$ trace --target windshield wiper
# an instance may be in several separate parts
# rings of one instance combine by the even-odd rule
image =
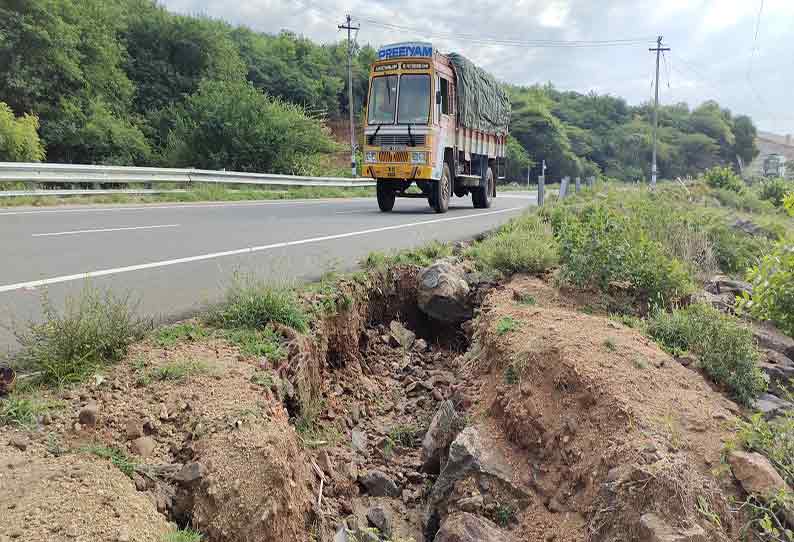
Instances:
[[[408,124],[408,133],[410,142],[410,146],[415,147],[415,142],[414,138],[412,134],[411,128],[411,124]]]
[[[372,146],[374,139],[377,135],[380,129],[383,125],[385,123],[381,123],[379,124],[378,124],[376,129],[374,133],[370,136],[369,137],[368,144]]]

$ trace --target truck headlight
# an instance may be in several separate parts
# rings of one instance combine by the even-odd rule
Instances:
[[[365,162],[368,163],[375,163],[377,160],[377,153],[374,151],[367,151],[365,154]]]
[[[411,164],[427,164],[427,152],[417,152],[413,151],[411,154]]]

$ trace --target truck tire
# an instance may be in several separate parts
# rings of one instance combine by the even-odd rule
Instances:
[[[443,167],[442,176],[437,182],[433,183],[432,191],[429,200],[430,206],[434,209],[436,213],[446,213],[448,209],[452,185],[451,187],[452,180],[449,166],[445,163]]]
[[[490,208],[492,203],[492,197],[494,193],[495,185],[495,181],[492,168],[488,167],[486,174],[486,186],[474,188],[472,191],[472,199],[474,208]]]
[[[391,212],[394,206],[396,197],[395,189],[383,182],[378,181],[376,187],[377,199],[379,207],[382,212]]]

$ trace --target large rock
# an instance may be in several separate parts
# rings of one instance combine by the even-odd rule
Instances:
[[[642,540],[649,542],[705,542],[708,540],[707,535],[704,529],[696,524],[686,529],[677,529],[671,526],[660,517],[652,513],[647,513],[642,515],[640,520],[641,530],[643,536]]]
[[[473,315],[473,305],[469,297],[470,290],[469,285],[465,279],[465,273],[462,268],[448,261],[440,261],[421,271],[418,276],[418,284],[417,300],[419,308],[428,315],[440,321],[455,323],[470,319]]]
[[[448,459],[433,487],[429,500],[429,515],[426,527],[427,535],[432,536],[437,531],[447,516],[455,511],[455,504],[464,496],[456,493],[460,487],[476,488],[488,500],[491,494],[498,495],[500,504],[512,506],[517,511],[523,510],[529,503],[528,491],[514,482],[512,469],[496,448],[482,436],[478,428],[471,426],[464,429],[455,439],[450,446]]]
[[[79,411],[78,418],[79,423],[85,426],[95,427],[99,414],[99,407],[95,400],[90,401]]]
[[[740,296],[745,292],[751,296],[753,292],[753,288],[751,284],[744,281],[732,279],[723,275],[718,275],[712,278],[705,284],[705,290],[713,294],[731,294],[735,296]]]
[[[762,357],[759,366],[769,378],[769,391],[777,396],[784,395],[790,385],[790,381],[794,378],[794,361],[783,354],[770,350],[763,350]]]
[[[493,523],[487,519],[464,512],[460,512],[449,516],[445,521],[433,540],[436,542],[511,542],[514,540],[512,536],[502,531]]]
[[[463,420],[457,413],[451,401],[445,400],[439,407],[431,422],[422,442],[422,470],[429,473],[435,474],[439,473],[442,467],[442,459],[446,459],[447,454],[450,446],[464,426]]]
[[[774,351],[784,355],[791,359],[794,359],[794,339],[786,335],[770,324],[766,323],[755,323],[751,328],[754,336],[760,347]]]
[[[786,411],[794,410],[794,404],[769,393],[762,394],[755,400],[754,407],[763,414],[766,419],[771,419],[775,417],[783,415]]]
[[[369,471],[359,478],[359,481],[365,488],[370,496],[381,496],[396,497],[400,495],[399,489],[393,480],[384,473],[377,470]]]
[[[376,505],[369,508],[366,515],[369,524],[378,529],[379,533],[387,538],[391,537],[392,529],[392,516],[390,510],[380,505]]]
[[[757,453],[738,451],[733,451],[728,456],[728,461],[735,476],[747,493],[764,499],[777,493],[781,490],[791,491],[783,479],[765,457]]]
[[[400,346],[406,350],[411,349],[416,338],[415,333],[411,331],[398,321],[395,320],[390,323],[390,328],[391,336],[396,343],[396,346]]]

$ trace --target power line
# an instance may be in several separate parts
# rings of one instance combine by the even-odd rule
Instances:
[[[429,38],[450,40],[488,45],[496,45],[530,47],[537,48],[589,48],[600,47],[633,46],[644,43],[654,43],[651,38],[638,38],[603,40],[522,40],[499,38],[456,33],[432,32],[413,27],[380,21],[375,19],[364,17],[358,17],[361,21],[366,22],[373,26],[413,33]]]

